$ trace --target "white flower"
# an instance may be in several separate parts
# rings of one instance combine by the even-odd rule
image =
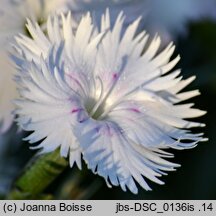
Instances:
[[[27,33],[25,26],[26,18],[30,18],[31,20],[36,21],[45,22],[48,14],[55,11],[62,11],[66,10],[66,0],[51,0],[47,1],[43,0],[0,0],[1,7],[0,10],[0,66],[1,70],[0,75],[0,124],[0,133],[7,131],[13,121],[13,117],[12,112],[15,106],[10,102],[18,96],[15,83],[12,78],[15,70],[8,57],[8,47],[11,39],[15,34],[20,33]]]
[[[101,29],[97,30],[93,24],[89,13],[81,19],[76,32],[72,30],[72,22],[70,14],[59,21],[56,17],[49,19],[47,27],[48,31],[47,38],[37,24],[29,22],[28,27],[33,39],[22,36],[17,38],[16,48],[18,52],[14,59],[19,69],[16,80],[19,86],[20,99],[16,100],[17,109],[16,111],[18,124],[25,130],[34,132],[26,138],[30,143],[41,142],[36,148],[41,148],[43,153],[50,152],[59,147],[61,156],[67,157],[69,153],[71,167],[75,162],[81,169],[81,155],[91,170],[104,178],[109,186],[114,185],[120,185],[123,190],[127,188],[134,193],[138,192],[135,182],[145,189],[150,190],[145,178],[162,185],[164,183],[158,178],[167,171],[175,170],[179,165],[168,161],[163,158],[169,158],[174,156],[163,149],[186,149],[195,147],[199,141],[204,141],[203,134],[193,134],[189,129],[193,127],[201,127],[205,125],[185,120],[203,115],[204,111],[192,108],[193,104],[177,104],[198,95],[198,90],[180,93],[183,88],[193,81],[194,77],[183,80],[179,77],[180,69],[169,73],[179,60],[179,56],[170,61],[174,48],[172,43],[158,54],[160,39],[157,35],[147,47],[148,36],[144,31],[136,35],[140,19],[138,19],[129,26],[123,34],[122,30],[125,17],[120,13],[114,26],[110,26],[109,11],[101,19]],[[31,55],[32,61],[28,60]],[[142,56],[144,47],[145,51]]]

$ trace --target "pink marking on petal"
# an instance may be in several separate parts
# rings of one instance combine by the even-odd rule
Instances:
[[[117,73],[113,73],[112,76],[112,77],[115,81],[118,77],[118,74]]]
[[[136,108],[131,108],[130,111],[132,111],[136,113],[141,113],[140,110],[139,110]]]
[[[72,113],[76,113],[79,112],[83,110],[82,108],[76,108],[78,109],[74,109],[70,112]]]

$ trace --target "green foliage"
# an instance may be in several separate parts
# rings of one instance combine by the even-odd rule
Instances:
[[[34,158],[27,166],[23,173],[17,180],[15,183],[15,187],[11,192],[8,197],[8,199],[41,199],[41,197],[43,197],[47,199],[48,199],[52,198],[49,196],[45,196],[41,195],[41,194],[58,175],[61,174],[68,165],[68,160],[64,158],[60,157],[60,155],[59,150],[54,151],[54,152]]]

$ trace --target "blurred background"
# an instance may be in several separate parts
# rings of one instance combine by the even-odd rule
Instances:
[[[147,192],[140,188],[138,195],[134,195],[128,192],[124,192],[119,188],[115,188],[109,189],[103,179],[93,174],[85,168],[85,164],[83,164],[84,169],[80,172],[75,166],[73,169],[68,168],[48,187],[45,193],[52,194],[54,199],[216,199],[216,188],[215,184],[216,180],[216,122],[216,18],[216,0],[183,0],[179,1],[167,0],[159,0],[143,1],[142,7],[138,10],[144,17],[142,23],[142,28],[146,30],[153,36],[157,33],[161,35],[164,47],[171,40],[175,41],[176,47],[175,57],[179,53],[182,59],[176,68],[182,68],[182,75],[186,78],[192,75],[196,75],[196,79],[186,90],[200,89],[202,95],[195,98],[190,101],[195,103],[195,107],[208,111],[208,114],[198,120],[207,124],[206,128],[204,128],[205,136],[209,138],[209,142],[200,143],[195,149],[180,151],[170,150],[176,157],[172,160],[182,165],[176,172],[171,172],[166,176],[161,177],[166,184],[162,186],[149,182],[153,190]],[[25,165],[35,152],[29,150],[29,146],[27,142],[22,141],[23,133],[17,131],[15,124],[10,131],[0,137],[0,197],[3,198],[8,192],[13,182]],[[129,7],[133,7],[132,2],[131,5],[126,8],[130,11]],[[118,7],[119,11],[123,8]]]

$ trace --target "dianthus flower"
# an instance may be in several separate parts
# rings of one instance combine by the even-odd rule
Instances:
[[[179,60],[179,56],[170,60],[175,48],[171,42],[163,51],[158,52],[161,40],[157,35],[147,46],[148,36],[144,31],[136,34],[140,18],[135,21],[123,31],[124,14],[120,13],[114,25],[110,25],[110,18],[108,10],[102,17],[100,30],[93,24],[90,12],[82,18],[75,32],[72,27],[71,15],[63,16],[59,20],[57,16],[49,18],[47,25],[47,34],[44,34],[37,23],[29,22],[27,27],[32,39],[25,36],[17,37],[15,47],[17,51],[14,60],[19,70],[16,77],[19,89],[20,98],[16,100],[17,109],[16,111],[18,124],[26,131],[34,131],[26,139],[31,143],[40,142],[35,148],[39,148],[44,153],[51,152],[60,147],[60,154],[64,157],[69,156],[71,167],[76,163],[80,169],[82,156],[89,169],[103,177],[109,186],[120,186],[125,192],[127,188],[134,193],[138,192],[136,182],[147,191],[151,189],[145,180],[148,179],[159,184],[164,184],[159,178],[168,171],[175,170],[179,165],[165,159],[174,156],[165,149],[187,149],[195,147],[199,141],[205,141],[202,133],[194,134],[189,129],[193,127],[201,127],[205,124],[192,122],[186,119],[202,116],[205,112],[198,109],[192,108],[193,104],[185,104],[179,103],[200,94],[198,90],[181,93],[181,90],[194,80],[194,76],[183,81],[179,70],[171,71]]]

